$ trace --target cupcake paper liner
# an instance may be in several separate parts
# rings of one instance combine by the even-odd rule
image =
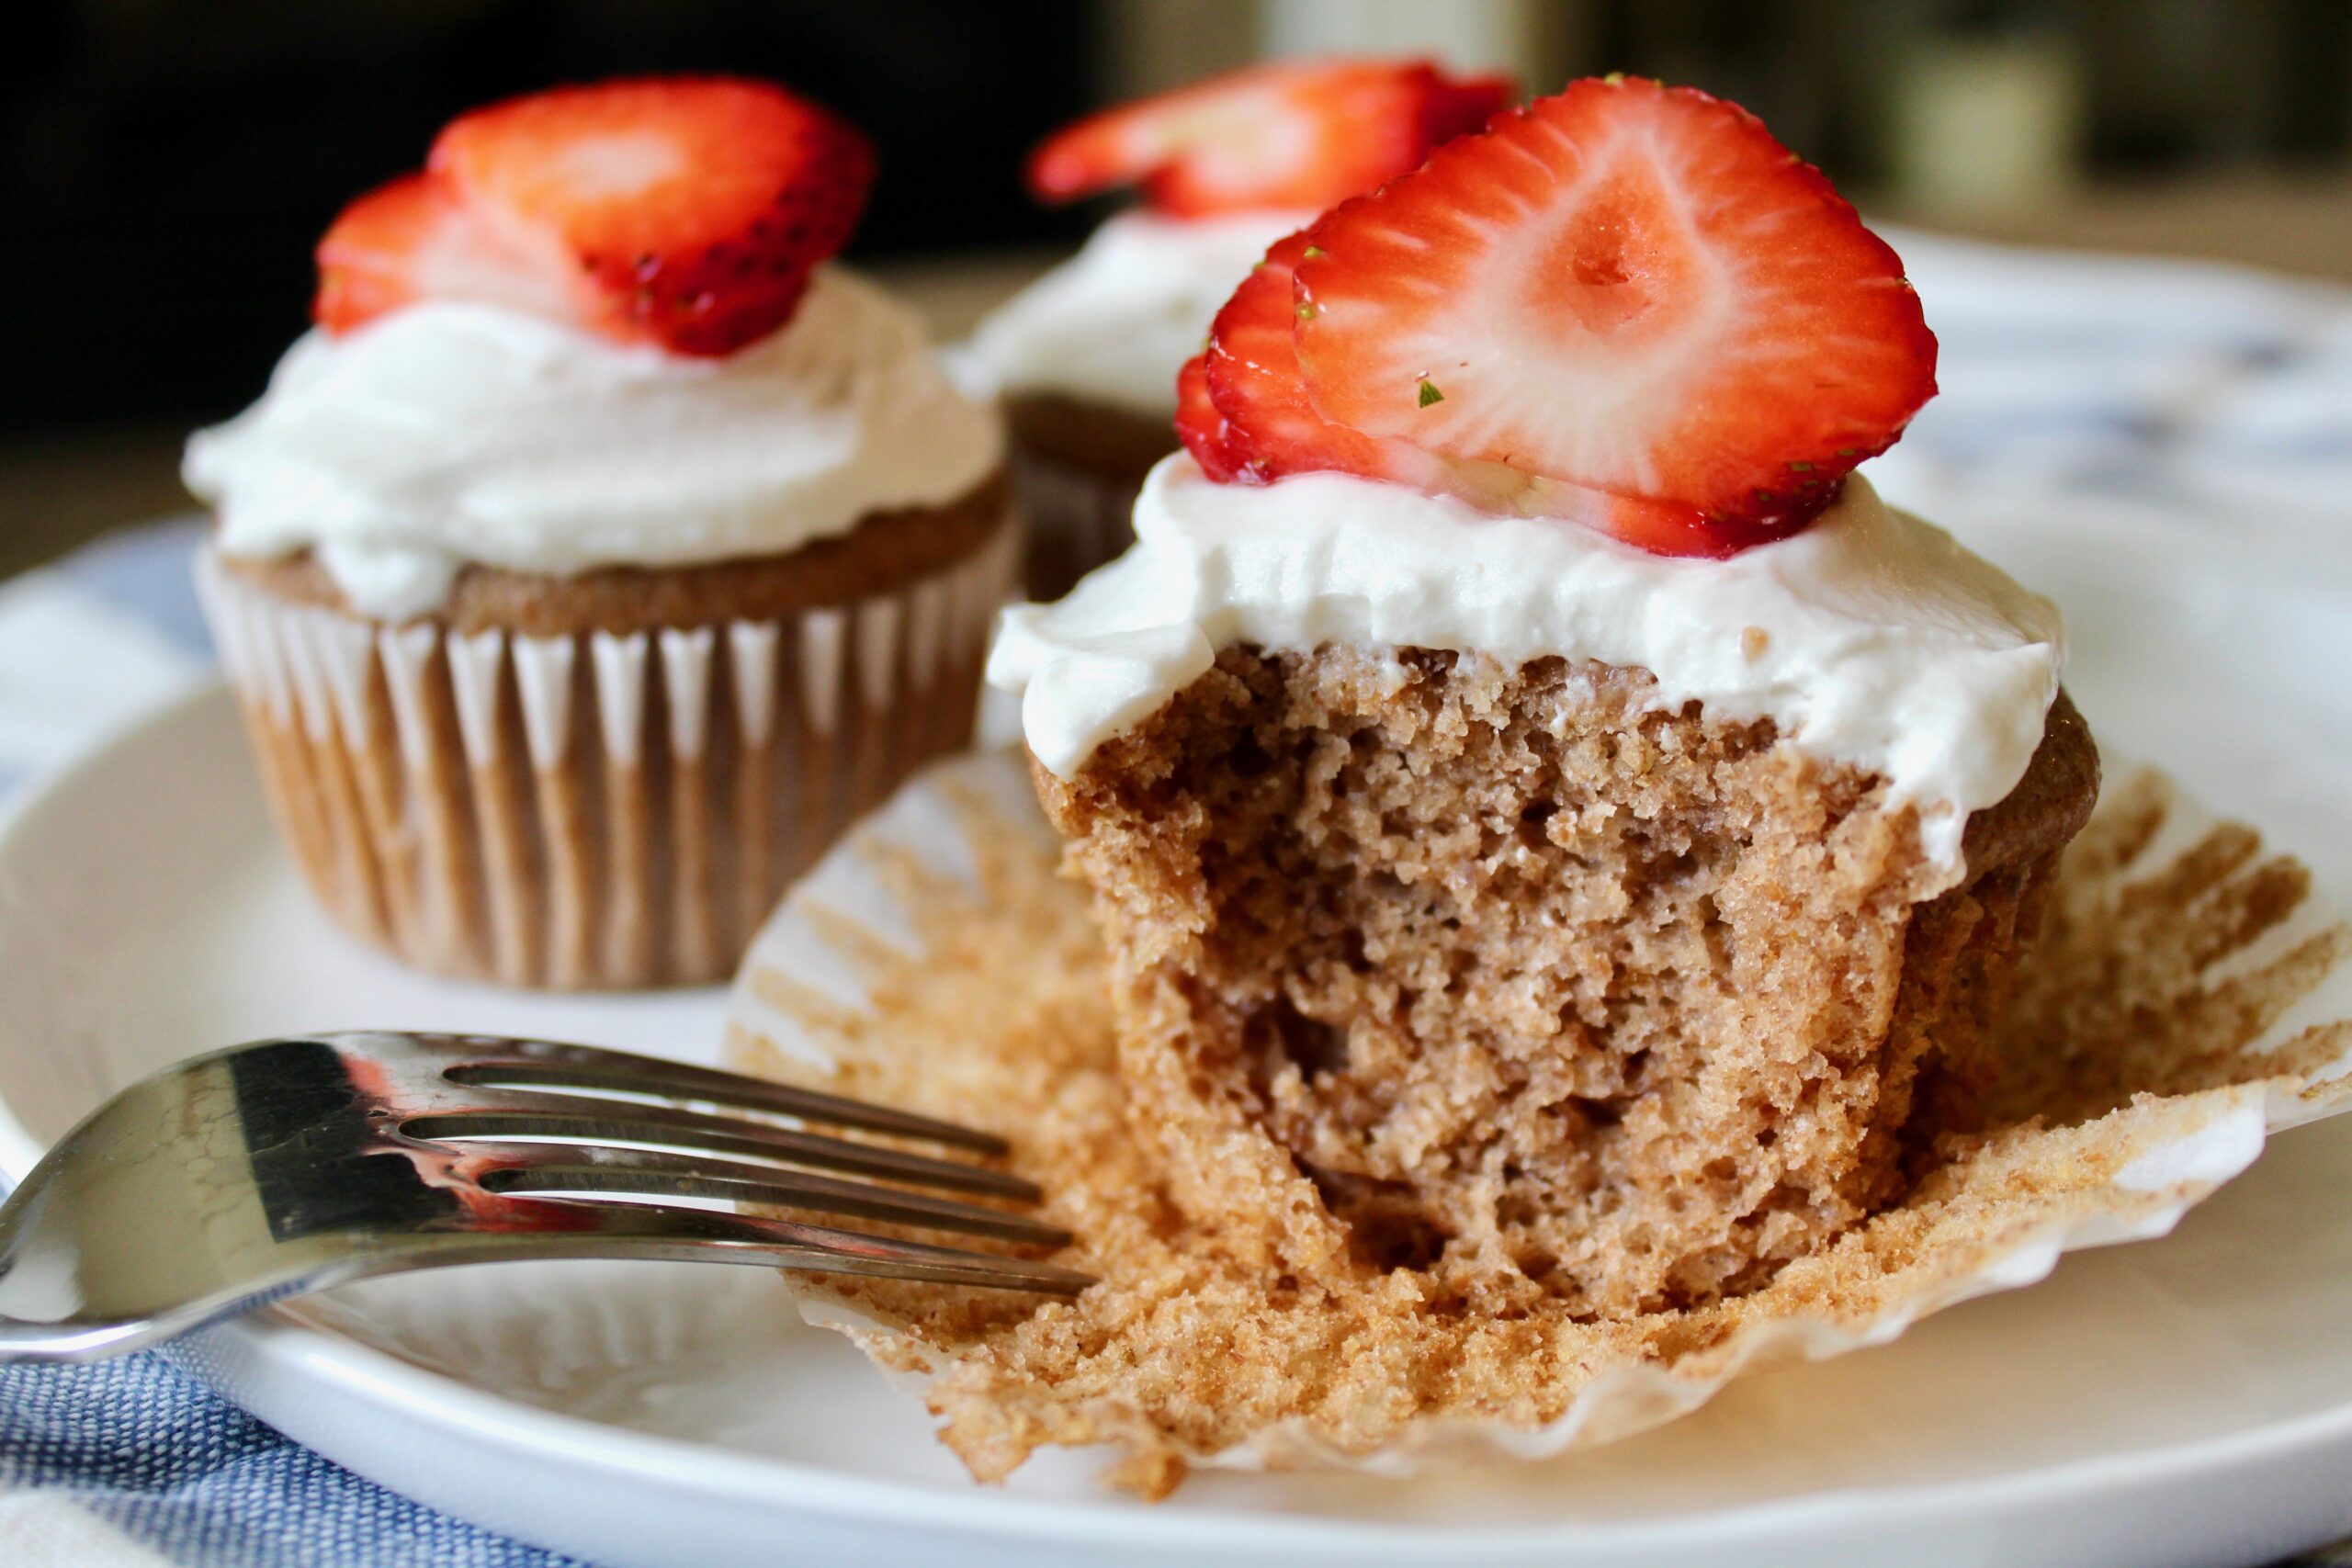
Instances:
[[[203,554],[197,580],[228,679],[240,699],[267,796],[308,883],[343,927],[428,971],[564,990],[695,983],[722,979],[787,882],[921,763],[967,743],[991,616],[1011,588],[1019,533],[1007,526],[959,562],[882,594],[776,619],[627,634],[460,634],[428,621],[393,626],[281,598]]]
[[[1435,1351],[1363,1350],[1344,1370],[1345,1401],[1301,1389],[1301,1409],[1190,1401],[1182,1348],[1124,1338],[1181,1324],[1198,1354],[1220,1364],[1244,1346],[1329,1345],[1374,1318],[1283,1317],[1244,1267],[1196,1268],[1217,1243],[1149,1193],[1150,1167],[1123,1154],[1100,946],[1082,892],[1053,875],[1058,851],[1015,756],[982,753],[935,764],[854,830],[788,896],[748,954],[731,1002],[728,1052],[734,1066],[992,1126],[1012,1141],[1012,1164],[1048,1193],[1045,1217],[1077,1233],[1060,1259],[1104,1277],[1077,1305],[948,1304],[915,1287],[788,1275],[808,1320],[848,1334],[899,1383],[920,1392],[976,1476],[999,1480],[1042,1444],[1107,1444],[1123,1452],[1107,1483],[1158,1496],[1192,1467],[1350,1469],[1395,1475],[1474,1460],[1540,1457],[1629,1436],[1697,1409],[1744,1372],[1883,1345],[1945,1306],[2040,1281],[2066,1251],[2154,1237],[2255,1161],[2271,1134],[2352,1106],[2352,934],[2293,861],[2266,852],[2253,830],[2211,818],[2151,770],[2115,769],[2098,812],[2062,863],[2044,931],[2005,1028],[2030,1063],[1986,1134],[1960,1142],[1909,1197],[1742,1299],[1615,1322],[1458,1325]],[[1505,1368],[1497,1388],[1415,1395],[1412,1361],[1428,1353],[1454,1369]],[[1038,1358],[1107,1337],[1081,1363],[1040,1372]],[[1101,1159],[1091,1185],[1055,1161]],[[1168,1271],[1155,1282],[1123,1273],[1140,1258]],[[1200,1385],[1249,1390],[1216,1365]]]

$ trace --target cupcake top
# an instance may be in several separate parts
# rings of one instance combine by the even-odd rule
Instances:
[[[978,486],[1001,461],[1000,420],[948,384],[913,310],[851,272],[820,267],[787,324],[726,357],[683,356],[496,304],[453,300],[419,303],[342,336],[317,329],[295,343],[254,408],[191,439],[184,469],[190,488],[218,506],[220,547],[227,555],[273,558],[310,547],[358,613],[392,621],[432,612],[467,562],[560,575],[608,565],[667,566],[778,553],[849,529],[870,512],[946,502]]]
[[[1022,692],[1028,744],[1045,766],[1067,776],[1238,643],[1305,652],[1327,643],[1424,647],[1521,660],[1549,656],[1647,669],[1666,708],[1695,700],[1723,719],[1769,718],[1799,752],[1880,773],[1894,801],[1917,805],[1929,858],[1956,872],[1967,815],[2002,799],[2024,774],[2060,684],[2064,638],[2055,610],[1924,523],[1884,506],[1851,468],[1892,443],[1934,389],[1935,345],[1895,257],[1826,184],[1742,110],[1690,90],[1611,77],[1578,83],[1437,151],[1424,165],[1278,243],[1216,315],[1207,349],[1181,373],[1177,425],[1186,449],[1156,469],[1136,509],[1137,546],[1056,605],[1009,611],[989,669],[994,683]]]
[[[950,502],[982,483],[1002,458],[996,412],[959,393],[937,368],[922,322],[909,308],[826,260],[852,231],[872,168],[862,138],[820,110],[764,84],[688,77],[560,89],[464,116],[441,134],[424,175],[406,176],[353,204],[321,243],[317,328],[289,349],[254,408],[191,439],[184,469],[190,488],[216,506],[224,554],[270,559],[309,548],[357,612],[394,621],[432,613],[467,563],[558,575],[613,565],[667,566],[781,553],[851,529],[868,513]]]
[[[989,662],[991,683],[1022,693],[1026,742],[1043,766],[1067,778],[1100,746],[1150,715],[1212,665],[1217,649],[1240,644],[1302,652],[1332,644],[1477,651],[1512,664],[1551,654],[1652,671],[1660,709],[1696,701],[1724,720],[1770,719],[1803,753],[1881,773],[1894,798],[1922,807],[1923,849],[1939,863],[1957,865],[1965,815],[2001,799],[2026,772],[2057,689],[2065,647],[2058,612],[1931,525],[1888,505],[1858,476],[1806,530],[1725,559],[1659,555],[1556,520],[1489,515],[1462,500],[1340,472],[1304,473],[1264,487],[1213,482],[1187,454],[1165,458],[1148,480],[1135,513],[1138,545],[1057,603],[1008,611]]]
[[[1416,166],[1433,145],[1480,125],[1508,102],[1513,87],[1502,77],[1452,78],[1426,61],[1317,59],[1250,67],[1092,116],[1049,138],[1031,158],[1027,180],[1039,200],[1066,201],[1121,186],[1140,186],[1146,208],[1109,219],[1075,256],[1029,287],[979,325],[963,355],[977,379],[1003,393],[1057,393],[1156,419],[1172,415],[1174,374],[1194,352],[1216,309],[1272,242],[1302,227],[1332,203]]]

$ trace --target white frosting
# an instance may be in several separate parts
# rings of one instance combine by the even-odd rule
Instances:
[[[1650,670],[1662,707],[1696,700],[1716,719],[1770,718],[1800,752],[1883,775],[1894,798],[1918,806],[1927,853],[1956,875],[1966,815],[2002,799],[2025,773],[2057,689],[2065,652],[2058,612],[1930,525],[1885,505],[1860,476],[1810,529],[1723,561],[1653,556],[1566,522],[1497,517],[1396,484],[1318,472],[1261,487],[1213,483],[1182,453],[1156,467],[1136,508],[1136,546],[1056,604],[1008,609],[989,660],[990,683],[1022,694],[1026,742],[1046,768],[1069,777],[1102,742],[1142,720],[1211,666],[1217,649],[1246,643],[1299,652],[1331,644],[1482,651],[1511,664],[1547,654]]]
[[[188,487],[216,506],[224,554],[273,559],[310,547],[357,611],[390,621],[427,614],[442,604],[459,568],[469,561],[534,573],[568,574],[605,565],[673,565],[779,553],[846,530],[869,511],[945,502],[973,489],[1000,464],[1003,438],[997,411],[957,391],[935,363],[920,317],[866,280],[820,267],[792,320],[769,338],[722,359],[692,358],[612,342],[575,326],[497,306],[435,301],[396,311],[340,338],[313,331],[287,352],[261,401],[232,421],[191,438],[183,469]]]
[[[1314,220],[1312,211],[1258,211],[1188,220],[1132,210],[1106,220],[1075,255],[1040,278],[983,321],[962,353],[977,382],[1001,390],[1054,392],[1106,403],[1149,417],[1173,417],[1176,378],[1183,363],[1200,351],[1213,317],[1271,245]]]

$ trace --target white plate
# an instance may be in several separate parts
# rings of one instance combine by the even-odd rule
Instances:
[[[2047,1283],[1936,1317],[1888,1348],[1754,1378],[1689,1420],[1611,1448],[1549,1462],[1405,1483],[1351,1477],[1206,1474],[1156,1508],[1095,1495],[1084,1454],[1036,1462],[1003,1492],[977,1489],[929,1436],[927,1419],[833,1336],[802,1328],[773,1275],[716,1267],[571,1265],[472,1270],[364,1286],[198,1337],[184,1354],[240,1403],[332,1457],[431,1504],[619,1568],[803,1562],[1228,1563],[1655,1563],[1713,1557],[1747,1562],[2250,1563],[2352,1529],[2352,1118],[2290,1134],[2165,1242],[2070,1257]],[[419,1025],[542,1032],[709,1058],[721,1004],[715,991],[629,998],[548,998],[424,980],[342,942],[306,906],[270,836],[226,698],[213,692],[168,710],[49,784],[0,832],[0,1159],[13,1176],[103,1093],[176,1055],[241,1038],[343,1025]],[[2078,643],[2073,689],[2109,746],[2160,760],[2204,799],[2267,827],[2341,892],[2352,875],[2352,572],[2109,507],[2046,520],[1977,518],[1963,531],[2068,606]]]

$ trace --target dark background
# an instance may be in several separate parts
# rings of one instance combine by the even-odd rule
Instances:
[[[256,4],[250,0],[172,0],[148,6],[60,5],[22,11],[0,56],[6,121],[0,197],[0,430],[101,419],[217,416],[256,393],[278,352],[305,324],[312,243],[345,200],[420,161],[436,128],[467,107],[548,84],[626,73],[718,69],[775,78],[836,108],[876,138],[883,171],[856,248],[865,254],[1037,242],[1080,227],[1077,214],[1042,215],[1024,199],[1016,175],[1027,146],[1083,106],[1091,38],[1087,7],[1072,0],[996,5],[960,0],[741,4],[666,0]]]

